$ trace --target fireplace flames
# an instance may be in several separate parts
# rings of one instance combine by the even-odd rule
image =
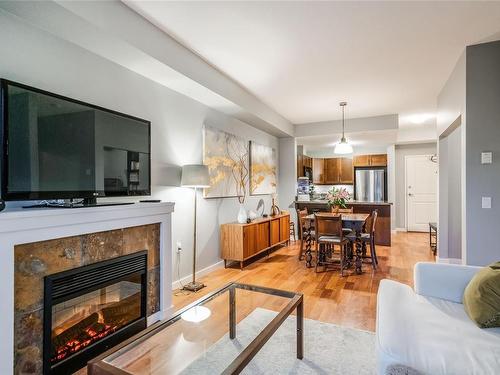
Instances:
[[[67,341],[60,344],[61,340],[53,340],[53,347],[51,363],[56,363],[77,352],[111,334],[118,330],[123,324],[116,323],[110,324],[105,322],[102,312],[100,311],[91,315],[91,317],[97,314],[97,321],[90,323],[90,325],[78,331],[73,330],[79,323],[55,337],[60,339],[62,335],[66,336],[70,332],[74,332],[74,337],[67,339]]]

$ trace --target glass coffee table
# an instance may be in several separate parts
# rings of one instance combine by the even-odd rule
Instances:
[[[236,283],[230,283],[222,288],[203,297],[176,313],[172,318],[157,323],[89,362],[87,371],[91,375],[131,375],[188,374],[238,374],[243,370],[290,315],[296,311],[296,347],[290,342],[290,350],[295,352],[298,359],[303,359],[303,294],[265,287]]]

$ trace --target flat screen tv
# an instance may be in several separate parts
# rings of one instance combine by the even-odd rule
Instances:
[[[150,195],[151,160],[150,155],[150,122],[145,120],[14,82],[2,79],[0,83],[1,87],[1,134],[3,149],[1,156],[1,193],[3,200],[36,200],[83,199],[90,204],[95,203],[97,197],[110,197]]]

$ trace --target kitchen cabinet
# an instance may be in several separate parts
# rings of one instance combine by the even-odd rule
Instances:
[[[340,182],[340,166],[339,159],[337,158],[329,158],[325,159],[325,184],[336,184]]]
[[[303,159],[303,155],[297,155],[297,178],[302,177],[304,177],[304,168]]]
[[[324,184],[325,178],[325,159],[321,158],[314,158],[313,161],[313,183],[316,184]]]
[[[353,161],[354,168],[355,167],[372,167],[370,166],[379,167],[383,167],[387,166],[387,155],[385,154],[375,154],[373,155],[360,155],[354,156]]]
[[[241,224],[239,223],[232,223],[222,224],[220,232],[221,238],[221,256],[224,260],[226,265],[227,260],[238,261],[242,269],[244,261],[260,253],[280,244],[287,244],[290,240],[290,215],[287,211],[278,215],[265,218],[259,218],[250,223]]]
[[[381,167],[387,166],[387,155],[385,154],[378,154],[376,155],[371,155],[370,162],[370,166],[383,166]]]
[[[304,167],[313,168],[313,158],[310,157],[302,154],[298,154],[297,157],[297,177],[305,177],[304,171]]]
[[[312,168],[313,166],[313,158],[309,157],[310,156],[303,155],[303,161],[304,167]]]
[[[340,158],[340,177],[339,179],[341,184],[353,184],[353,163],[352,159],[348,158]]]
[[[348,158],[313,158],[313,184],[320,184],[332,185],[336,184],[353,184],[353,168],[352,159]]]

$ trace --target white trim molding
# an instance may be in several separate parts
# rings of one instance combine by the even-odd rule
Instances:
[[[196,272],[196,277],[197,279],[215,270],[220,269],[224,267],[224,261],[220,261],[207,267]],[[193,275],[189,275],[187,276],[177,280],[172,283],[172,290],[180,289],[182,286],[188,284],[191,280]]]
[[[463,259],[455,258],[441,258],[438,256],[436,256],[436,263],[453,264],[460,264],[460,265],[464,264],[462,260]]]

